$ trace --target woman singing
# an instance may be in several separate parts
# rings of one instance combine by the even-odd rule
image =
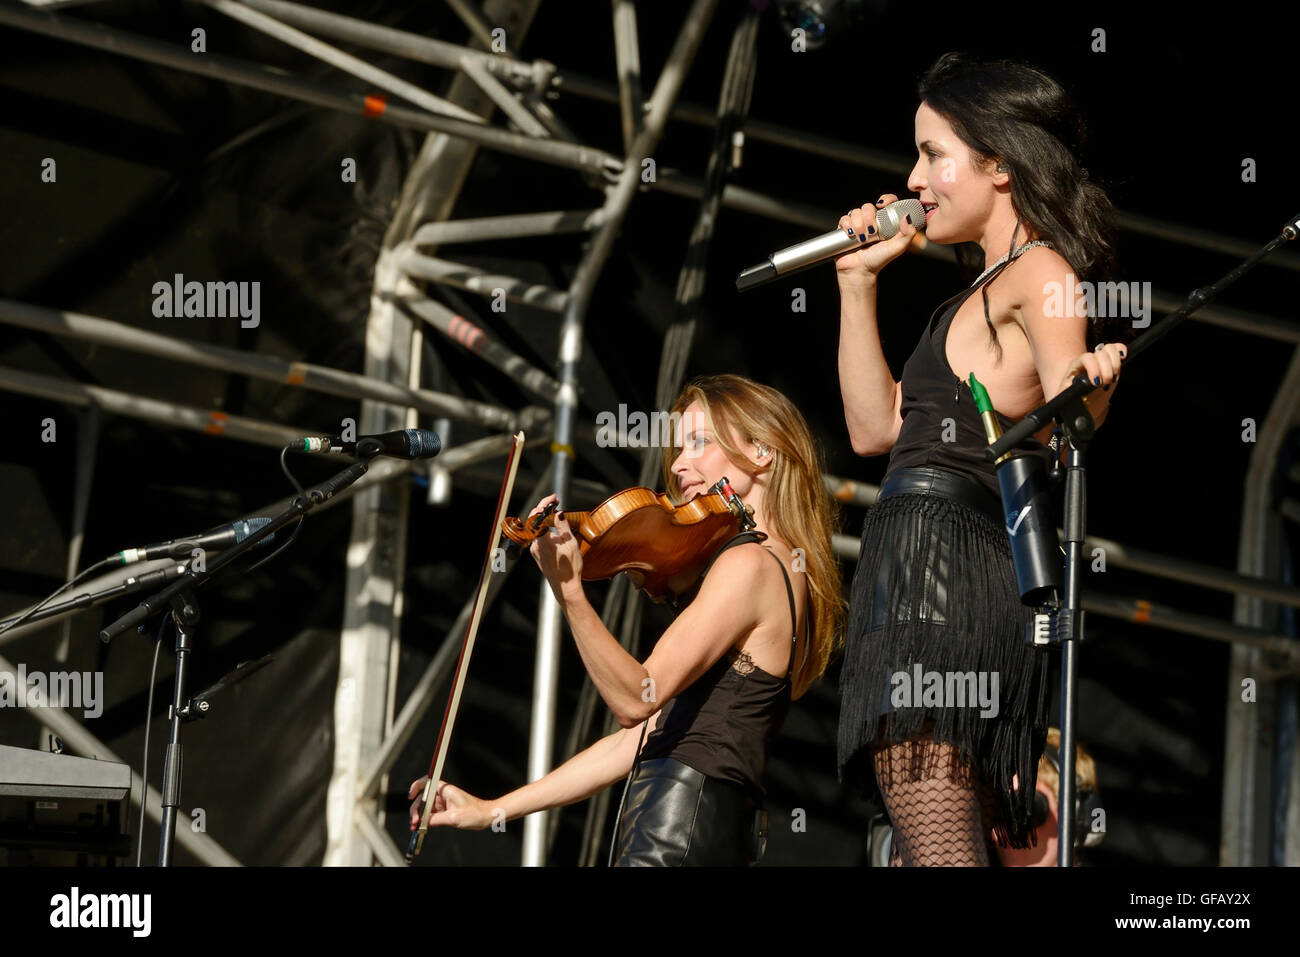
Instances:
[[[867,515],[852,589],[841,690],[839,761],[842,777],[872,797],[877,788],[894,828],[894,865],[987,865],[990,834],[999,846],[1028,847],[1034,778],[1045,735],[1047,656],[1024,642],[1029,611],[1020,602],[994,468],[983,456],[988,442],[966,381],[971,371],[986,387],[1004,428],[1064,389],[1081,373],[1101,387],[1085,399],[1094,420],[1102,420],[1126,350],[1120,342],[1101,343],[1102,328],[1074,299],[1080,283],[1104,280],[1112,267],[1111,204],[1075,159],[1083,139],[1083,123],[1058,83],[1032,68],[1009,62],[976,62],[959,53],[942,56],[921,80],[915,124],[916,163],[907,184],[926,208],[925,238],[931,243],[977,243],[985,273],[937,308],[896,383],[884,357],[877,325],[877,277],[919,234],[906,224],[896,236],[842,256],[836,262],[841,298],[840,382],[852,447],[859,456],[891,454],[878,502]],[[974,673],[998,691],[996,706],[915,701],[892,694],[918,665],[923,673]],[[840,225],[855,236],[875,232],[874,210],[898,198],[890,194],[841,218]],[[1024,448],[1050,462],[1047,428]]]
[[[820,457],[802,415],[780,392],[734,375],[700,378],[687,385],[672,410],[681,414],[681,447],[664,453],[664,477],[682,503],[705,493],[724,475],[753,514],[756,530],[733,537],[707,566],[692,594],[679,597],[677,615],[644,663],[632,657],[606,628],[584,593],[580,549],[560,513],[553,534],[539,537],[530,549],[565,614],[591,680],[624,729],[595,743],[542,778],[494,800],[483,800],[441,781],[428,823],[480,830],[493,822],[579,801],[625,777],[636,763],[615,841],[615,865],[743,865],[755,862],[754,837],[768,745],[778,733],[791,701],[823,673],[844,618],[840,579],[831,548],[832,502],[822,486]],[[413,828],[419,824],[420,801],[411,810]],[[411,786],[412,799],[425,787],[423,778]],[[554,499],[539,502],[534,514]]]

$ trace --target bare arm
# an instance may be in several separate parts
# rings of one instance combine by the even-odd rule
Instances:
[[[846,422],[852,447],[858,455],[866,456],[887,453],[895,444],[901,427],[901,384],[894,380],[883,352],[877,321],[876,294],[878,272],[914,242],[923,244],[924,238],[912,225],[904,223],[894,238],[883,241],[869,241],[861,249],[836,258],[836,267],[840,290],[841,310],[838,368]],[[877,202],[852,211],[840,219],[840,227],[858,236],[873,237],[877,207],[897,200],[893,194],[886,194]]]
[[[713,564],[694,599],[669,626],[643,665],[614,638],[586,597],[582,579],[582,557],[576,539],[562,511],[556,511],[553,534],[540,536],[529,546],[566,617],[583,663],[599,694],[624,729],[637,727],[720,659],[726,650],[758,626],[763,610],[763,602],[736,602],[735,595],[745,594],[777,573],[762,550],[739,548],[723,553]],[[532,512],[538,513],[555,498],[548,495]]]
[[[1067,264],[1056,253],[1046,250],[1034,250],[1024,255],[1025,267],[1018,279],[1019,318],[1029,343],[1045,399],[1051,399],[1070,386],[1076,375],[1083,375],[1102,387],[1087,394],[1083,401],[1098,428],[1105,420],[1126,350],[1121,343],[1110,343],[1093,352],[1085,351],[1087,315],[1078,310],[1078,302],[1063,300],[1060,309],[1047,308],[1047,295],[1051,289],[1069,288],[1076,282]]]
[[[728,550],[716,559],[694,599],[680,612],[661,637],[644,664],[638,662],[609,633],[575,577],[559,588],[559,597],[583,661],[600,694],[623,727],[633,728],[694,682],[758,624],[766,606],[761,600],[736,601],[737,594],[778,594],[772,577],[779,574],[761,549],[742,548]]]
[[[857,455],[866,456],[884,453],[895,444],[901,425],[901,383],[894,380],[883,353],[876,319],[876,285],[874,280],[854,281],[840,278],[841,312],[838,369],[846,421],[853,450]]]
[[[540,810],[569,805],[587,798],[625,777],[633,766],[642,733],[641,725],[624,728],[599,740],[541,778],[503,796],[491,803],[505,812],[506,820],[513,820]],[[646,734],[653,730],[658,718],[657,712],[649,718],[650,726]]]
[[[479,798],[451,784],[440,782],[434,797],[429,818],[429,827],[448,826],[474,830],[483,829],[501,820],[513,820],[541,810],[576,803],[611,785],[627,774],[633,765],[642,735],[642,726],[619,730],[601,739],[539,779],[493,800]],[[410,810],[411,828],[417,827],[426,777],[412,783],[408,796],[414,801]],[[650,717],[646,735],[653,731],[658,719],[658,713]]]

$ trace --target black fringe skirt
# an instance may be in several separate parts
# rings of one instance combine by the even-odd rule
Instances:
[[[916,736],[932,721],[935,741],[951,745],[973,764],[983,784],[997,793],[993,824],[994,838],[1002,846],[1029,847],[1037,767],[1046,736],[1048,655],[1024,641],[1032,611],[1021,603],[1006,530],[979,509],[936,495],[904,493],[882,499],[868,511],[852,590],[842,674],[838,756],[840,779],[878,804],[879,794],[871,759],[872,743],[898,743]]]

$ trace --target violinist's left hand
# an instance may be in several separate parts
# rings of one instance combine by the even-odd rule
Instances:
[[[541,571],[548,581],[557,601],[562,605],[584,595],[581,576],[583,561],[576,538],[564,517],[562,511],[557,511],[553,518],[554,526],[533,540],[529,550]],[[529,515],[539,514],[550,503],[559,499],[553,494],[542,499]]]

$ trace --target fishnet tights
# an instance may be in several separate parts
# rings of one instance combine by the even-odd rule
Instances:
[[[991,828],[994,796],[989,789],[981,786],[976,770],[952,746],[934,741],[931,725],[919,735],[903,742],[874,749],[872,754],[878,785],[893,828],[890,866],[989,866],[988,838]]]

